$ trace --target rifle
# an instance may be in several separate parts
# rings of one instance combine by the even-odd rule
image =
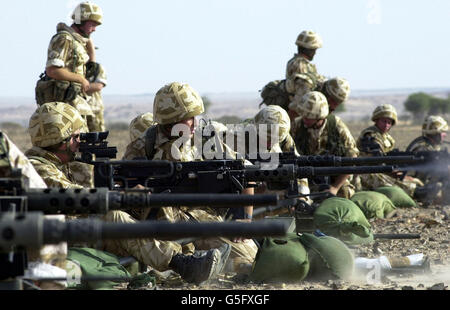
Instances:
[[[79,151],[81,154],[81,158],[77,158],[77,161],[83,162],[89,164],[95,160],[95,158],[116,158],[117,151],[117,147],[108,147],[108,142],[104,140],[106,140],[109,134],[109,131],[103,132],[80,133],[80,142]]]

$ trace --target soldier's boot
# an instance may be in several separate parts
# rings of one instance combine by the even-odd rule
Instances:
[[[189,283],[194,283],[198,285],[205,281],[215,278],[223,270],[231,251],[231,245],[225,244],[218,248],[205,251],[196,251],[191,255],[178,254],[173,257],[169,265],[169,267],[180,275],[182,279]]]

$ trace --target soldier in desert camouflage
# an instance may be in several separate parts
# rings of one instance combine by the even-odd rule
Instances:
[[[319,74],[315,65],[311,63],[316,53],[317,49],[322,48],[323,44],[322,39],[318,34],[312,31],[302,31],[297,38],[296,43],[298,51],[293,58],[288,61],[286,68],[286,77],[285,88],[288,94],[294,94],[290,96],[291,102],[294,96],[301,98],[302,96],[311,91],[319,90],[325,80],[325,77]]]
[[[448,128],[447,122],[440,116],[427,116],[424,121],[422,127],[422,136],[415,139],[410,143],[405,152],[425,152],[442,151],[442,144],[447,134]],[[430,193],[434,192],[437,198],[442,198],[442,193],[441,189],[443,184],[431,173],[426,173],[422,171],[414,171],[409,174],[420,179],[426,186],[426,190]],[[448,166],[449,173],[450,175],[450,169]],[[442,167],[443,171],[446,167]]]
[[[155,96],[153,109],[155,125],[147,129],[145,133],[128,145],[123,159],[146,158],[150,160],[187,161],[201,160],[207,158],[207,154],[197,148],[192,142],[192,138],[197,126],[197,122],[195,118],[204,112],[202,97],[191,87],[187,84],[173,82],[162,87]],[[218,247],[225,243],[232,246],[229,263],[228,270],[235,270],[241,266],[248,272],[257,252],[257,245],[251,240],[236,240],[232,241],[226,238],[212,238],[194,241],[195,249],[205,249]],[[222,222],[224,218],[224,214],[210,208],[163,207],[157,210],[157,214],[142,214],[142,220],[150,217],[173,222],[195,220],[201,222],[207,221]],[[180,137],[177,133],[172,137],[172,129],[177,125],[182,126],[186,133],[183,137],[185,143],[179,145],[175,143]],[[227,153],[228,158],[236,158],[235,152],[222,142],[216,147],[221,148],[221,154]],[[247,221],[251,221],[253,207],[244,207],[244,215]],[[243,190],[244,194],[253,194],[253,188]]]
[[[65,103],[54,102],[45,104],[38,108],[31,118],[29,130],[33,146],[26,154],[38,173],[49,187],[66,188],[83,188],[78,184],[74,182],[67,164],[73,160],[73,155],[79,148],[79,133],[87,131],[84,120],[75,108]],[[141,262],[160,271],[171,269],[180,274],[182,278],[189,282],[200,283],[216,276],[222,270],[230,252],[230,248],[226,245],[218,249],[214,249],[201,252],[195,252],[191,255],[184,255],[180,244],[174,242],[151,239],[133,239],[129,240],[109,240],[103,242],[104,250],[120,256],[127,256],[131,255]],[[104,216],[104,220],[109,222],[128,223],[137,222],[128,213],[121,211],[110,211]]]
[[[155,124],[153,115],[151,112],[147,112],[139,115],[134,118],[130,123],[129,128],[130,137],[130,141],[134,141],[135,140],[139,137],[150,127]]]
[[[87,132],[86,123],[77,110],[68,104],[60,102],[52,102],[41,105],[30,118],[28,130],[31,138],[32,146],[25,154],[28,157],[38,173],[49,187],[68,188],[83,188],[83,186],[75,182],[72,175],[69,163],[73,161],[80,142],[79,137],[80,133]]]
[[[296,100],[290,103],[289,108],[295,111],[300,117],[297,118],[292,132],[297,150],[300,155],[332,155],[350,157],[357,157],[359,153],[354,139],[344,122],[338,117],[333,114],[329,114],[329,109],[327,99],[322,93],[314,91],[306,94],[301,98],[296,97]],[[331,179],[329,191],[333,194],[346,198],[350,198],[355,192],[354,186],[350,182],[351,175],[342,175]],[[310,188],[315,191],[314,185],[310,184]]]
[[[350,94],[350,85],[346,79],[339,77],[334,77],[336,78],[329,79],[325,81],[320,91],[323,93],[327,100],[329,107],[329,114],[333,113],[338,107],[340,105],[345,102],[348,98]]]
[[[392,127],[398,122],[397,117],[397,113],[394,107],[389,104],[384,104],[377,107],[374,111],[371,119],[376,124],[363,130],[360,135],[357,142],[358,147],[362,154],[366,156],[371,156],[374,152],[383,155],[393,150],[395,146],[395,140],[389,133]],[[402,180],[398,179],[398,173],[391,174],[393,175],[383,174],[369,174],[360,176],[360,180],[362,189],[373,190],[382,186],[391,186],[395,185],[400,187],[412,197],[413,197],[417,186],[423,186],[423,184],[420,180],[407,176]]]

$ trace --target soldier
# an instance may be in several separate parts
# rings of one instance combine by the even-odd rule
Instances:
[[[67,163],[73,161],[74,155],[79,146],[79,133],[87,130],[85,123],[78,111],[66,103],[55,102],[43,104],[31,117],[29,129],[33,148],[27,151],[27,155],[37,171],[49,187],[68,188],[81,188],[83,187],[73,182]],[[141,262],[160,271],[171,269],[180,274],[182,278],[188,282],[200,283],[216,276],[223,268],[231,249],[226,245],[218,249],[194,252],[193,255],[184,255],[180,244],[173,242],[150,239],[134,239],[132,240],[109,240],[104,242],[104,250],[120,256],[127,256],[131,255]],[[111,211],[103,217],[108,222],[131,223],[137,222],[128,213],[121,211]]]
[[[147,112],[139,115],[133,119],[130,123],[129,127],[130,137],[130,141],[134,141],[135,140],[140,136],[150,127],[155,124],[154,120],[153,115],[151,112]]]
[[[395,146],[395,140],[389,133],[390,129],[397,123],[397,113],[394,107],[389,104],[384,104],[377,107],[374,111],[371,119],[376,124],[363,130],[360,135],[357,142],[358,149],[367,156],[369,156],[375,153],[383,155],[393,150]],[[384,174],[375,174],[361,175],[360,178],[362,188],[372,190],[382,186],[390,186],[397,185],[407,192],[413,198],[417,185],[423,186],[423,183],[419,180],[406,176],[403,181],[398,179],[399,175],[398,173],[393,173],[392,175]]]
[[[273,153],[294,152],[298,157],[299,155],[296,149],[294,140],[290,134],[290,126],[291,126],[289,117],[286,111],[278,105],[270,105],[259,111],[255,116],[253,121],[256,126],[257,133],[262,129],[257,125],[264,124],[268,125],[268,131],[265,135],[269,137],[267,143],[267,148],[269,152]],[[308,183],[308,179],[298,179],[298,188],[299,194],[306,195],[310,194]],[[278,136],[272,137],[270,129],[270,125],[278,125]],[[307,199],[308,202],[311,202]]]
[[[410,143],[406,150],[408,152],[436,151],[440,151],[444,140],[447,134],[448,129],[448,125],[446,121],[440,116],[427,116],[424,121],[422,127],[422,136],[418,137]]]
[[[84,187],[75,183],[68,164],[73,161],[80,142],[79,137],[80,133],[88,131],[85,122],[78,111],[70,105],[62,102],[50,102],[39,106],[30,119],[28,129],[33,147],[24,153],[28,157],[38,173],[49,187],[68,188],[74,187],[79,188]]]
[[[296,119],[294,127],[292,131],[297,151],[302,155],[332,155],[350,157],[357,157],[359,154],[355,141],[349,130],[342,120],[333,114],[329,114],[328,102],[324,95],[316,90],[305,95],[300,99],[297,97],[288,107],[301,116]],[[350,198],[354,193],[354,187],[349,181],[350,175],[340,175],[342,176],[332,177],[329,190],[332,194],[341,196],[345,198]]]
[[[146,158],[150,160],[191,161],[207,158],[207,154],[202,153],[196,146],[190,143],[196,127],[195,117],[204,112],[203,102],[199,94],[187,84],[174,82],[166,85],[159,90],[155,96],[153,109],[154,119],[157,124],[147,129],[145,133],[128,145],[123,159]],[[239,265],[245,269],[241,272],[249,272],[250,267],[254,260],[257,250],[256,244],[250,240],[235,242],[225,238],[214,238],[216,239],[198,240],[194,242],[196,248],[202,249],[214,247],[227,243],[232,246],[232,251],[227,269],[238,271]],[[187,221],[193,219],[200,222],[207,221],[223,221],[223,214],[219,214],[217,210],[206,208],[187,208],[165,207],[158,209],[157,214],[142,214],[142,220],[149,217],[172,221]],[[179,125],[184,129],[183,144],[177,145],[176,141],[180,138],[177,131],[176,136],[172,136],[172,129]],[[222,143],[216,147],[223,148],[221,154],[225,152],[229,158],[235,158],[236,154],[226,145]],[[244,207],[245,221],[251,221],[253,207]],[[243,193],[252,194],[253,189],[244,189]]]
[[[443,140],[444,142],[448,129],[448,124],[441,116],[427,116],[424,121],[422,127],[422,136],[415,139],[410,143],[405,152],[426,152],[441,151]],[[423,189],[431,195],[433,193],[439,198],[441,198],[443,193],[439,192],[443,184],[436,177],[433,173],[426,173],[422,171],[411,172],[410,174],[415,177],[420,179],[424,184],[428,184]],[[416,197],[417,195],[417,188],[416,190]],[[441,168],[445,170],[445,167]]]
[[[325,79],[323,76],[318,73],[315,65],[311,63],[315,55],[317,49],[321,48],[323,45],[321,37],[316,33],[312,31],[302,31],[299,35],[296,41],[296,44],[298,48],[298,52],[292,59],[288,61],[286,71],[286,91],[289,93],[294,94],[300,98],[309,91],[313,91],[317,89],[320,89]]]
[[[329,107],[329,113],[333,113],[337,109],[339,105],[346,101],[350,93],[350,86],[347,80],[339,77],[335,77],[326,81],[325,82],[321,90],[321,91],[325,96],[327,100]]]

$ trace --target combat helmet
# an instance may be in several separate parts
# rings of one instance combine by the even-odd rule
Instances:
[[[80,130],[80,132],[88,132],[86,125],[86,123],[77,110],[70,105],[62,102],[50,102],[42,105],[38,108],[30,118],[28,131],[30,135],[33,146],[42,147],[42,148],[55,145],[69,138],[75,131]]]
[[[184,84],[176,82],[173,82],[162,87],[155,96],[153,108],[154,118],[157,123],[162,125],[173,124],[194,117],[203,113],[204,109],[203,101],[200,95],[192,88],[188,84]]]
[[[321,37],[316,33],[312,31],[302,31],[297,38],[296,43],[297,46],[300,46],[307,49],[317,49],[322,47],[323,46],[323,42]]]
[[[427,116],[425,120],[424,121],[422,128],[422,134],[425,135],[436,135],[448,131],[448,125],[446,121],[440,116]]]
[[[310,119],[324,119],[329,115],[329,111],[328,103],[326,97],[322,93],[315,91],[306,94],[301,97],[296,96],[289,106],[289,108],[293,110],[302,117]]]
[[[278,136],[279,142],[284,141],[288,137],[291,125],[290,120],[288,113],[284,109],[279,106],[275,105],[271,105],[264,108],[257,113],[254,118],[254,125],[263,124],[268,124],[268,130],[270,130],[270,125],[275,124],[279,125],[278,130]]]
[[[155,124],[153,115],[151,112],[147,112],[139,115],[133,119],[130,123],[129,128],[130,137],[131,141],[135,140],[141,135],[151,126]]]
[[[330,79],[325,82],[324,85],[326,93],[330,96],[339,104],[345,101],[348,97],[350,93],[350,85],[347,80],[343,79],[345,78],[335,77],[337,78]]]
[[[384,117],[389,118],[393,120],[393,125],[397,124],[398,119],[397,118],[397,114],[396,110],[392,105],[388,104],[384,104],[379,106],[373,112],[371,120],[375,122],[378,119]]]
[[[97,5],[88,1],[79,4],[74,10],[73,15],[72,13],[72,18],[76,24],[80,24],[85,21],[91,20],[96,22],[100,25],[102,24],[103,20],[103,13],[101,8]]]

